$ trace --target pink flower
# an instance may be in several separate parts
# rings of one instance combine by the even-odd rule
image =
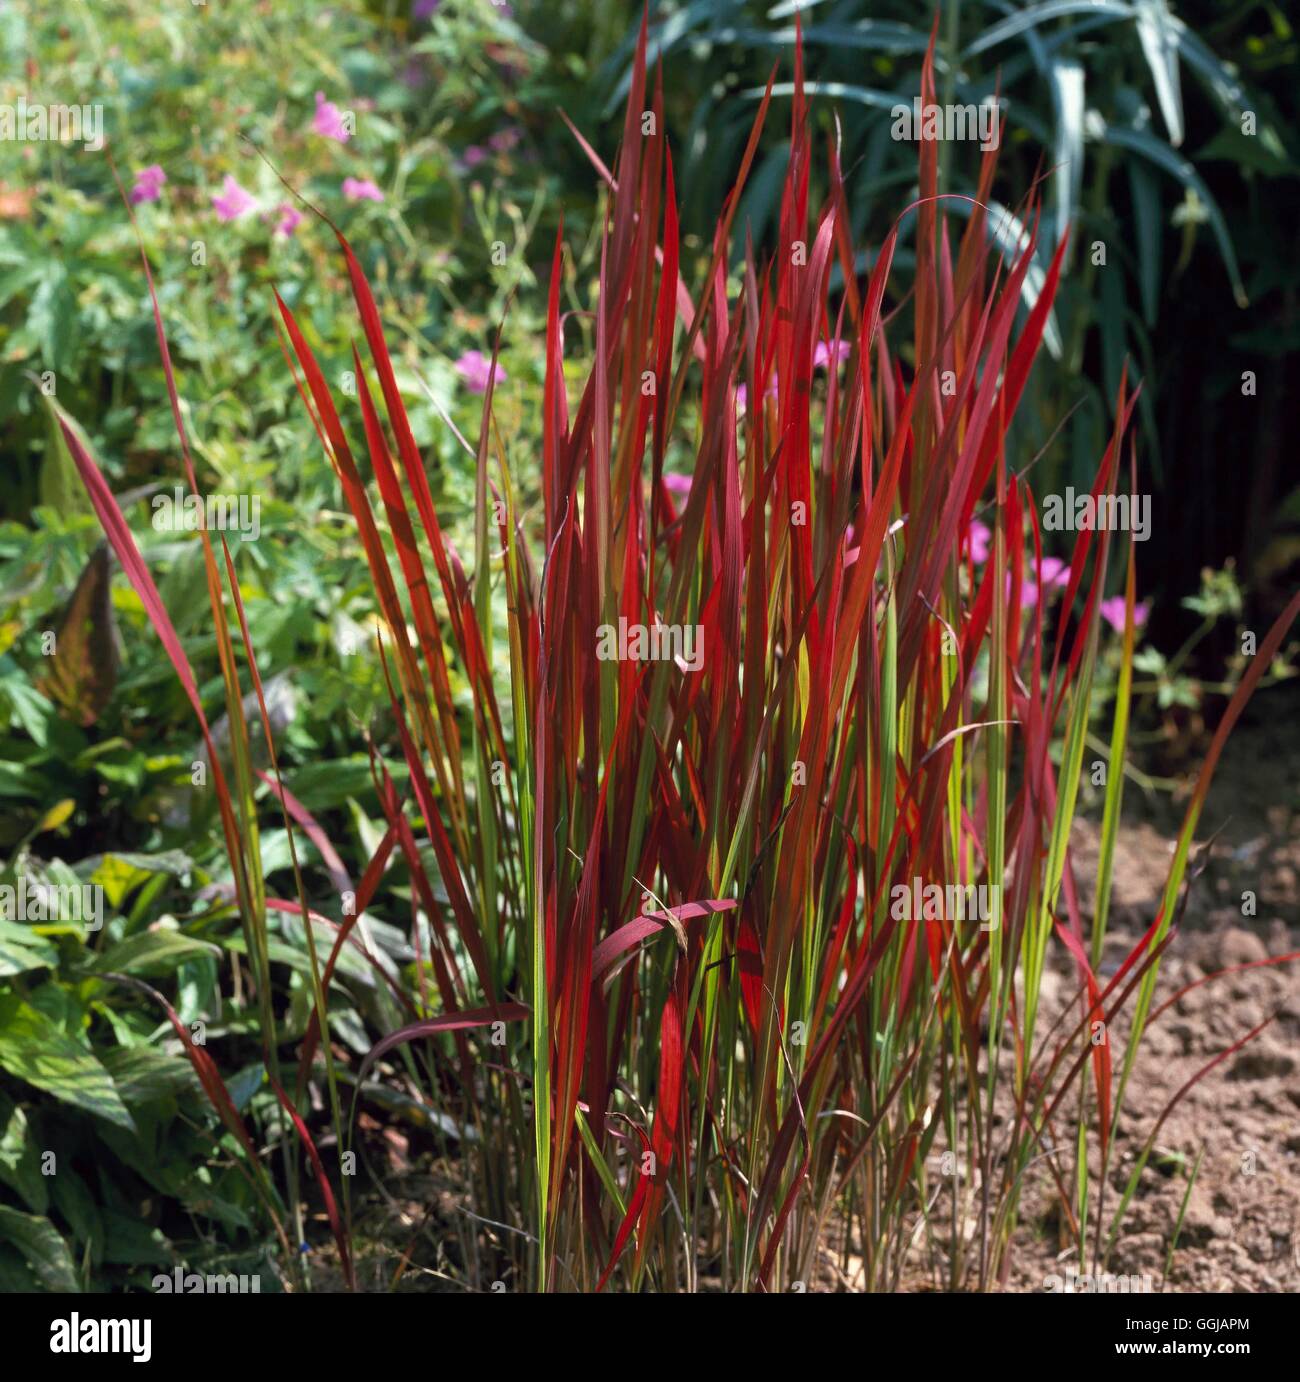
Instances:
[[[230,175],[226,175],[223,181],[221,194],[212,194],[211,200],[219,220],[228,222],[239,219],[255,206],[255,199]]]
[[[829,368],[832,360],[832,346],[824,341],[818,341],[814,349],[812,364],[814,368],[824,367]],[[847,360],[851,353],[851,344],[843,340],[839,340],[834,343],[834,360],[837,365]]]
[[[1037,604],[1040,580],[1045,593],[1050,596],[1053,589],[1068,584],[1070,569],[1069,565],[1058,558],[1046,556],[1039,565],[1037,579],[1027,567],[1022,573],[1020,604],[1022,609],[1031,608]],[[1006,593],[1010,595],[1011,585],[1011,571],[1007,571]]]
[[[323,92],[317,91],[315,95],[316,109],[312,124],[313,131],[319,135],[344,143],[348,142],[350,135],[342,114],[336,104],[325,99]]]
[[[159,199],[161,188],[168,180],[160,165],[154,164],[137,171],[134,184],[129,195],[129,200],[133,205],[145,202],[152,202]]]
[[[439,7],[441,0],[415,0],[412,10],[412,18],[417,20],[431,17]]]
[[[494,378],[491,359],[477,350],[470,350],[462,354],[456,362],[454,368],[472,394],[482,394],[486,391],[489,381]],[[494,382],[499,385],[508,378],[504,367],[497,363]]]
[[[1126,602],[1123,596],[1117,595],[1101,602],[1100,611],[1102,619],[1117,632],[1122,634],[1125,627]],[[1134,613],[1134,627],[1139,628],[1145,624],[1150,612],[1150,601],[1135,602]]]
[[[372,180],[360,180],[350,177],[343,179],[342,192],[347,201],[352,202],[367,200],[378,202],[384,202],[384,194]]]
[[[488,147],[497,153],[507,153],[519,143],[521,135],[517,126],[508,126],[489,137]]]
[[[1029,609],[1035,606],[1037,602],[1037,586],[1034,580],[1026,572],[1022,574],[1022,581],[1020,591],[1020,609]],[[1005,576],[1004,594],[1010,597],[1013,581],[1012,572],[1008,569]]]
[[[481,164],[487,157],[487,152],[481,146],[471,145],[466,148],[460,160],[462,165],[466,169],[471,169]]]
[[[693,476],[673,473],[668,473],[663,476],[664,485],[675,498],[684,498],[688,496],[692,487]]]
[[[747,413],[748,392],[746,383],[739,383],[736,388],[736,402],[738,410],[742,413]],[[778,393],[778,381],[774,377],[766,392],[766,397],[776,397]]]
[[[1070,565],[1059,558],[1049,556],[1042,559],[1039,569],[1040,580],[1044,586],[1064,586],[1068,584],[1070,577]]]
[[[1020,609],[1032,609],[1038,602],[1039,578],[1043,583],[1043,594],[1050,594],[1056,587],[1069,585],[1069,561],[1061,561],[1061,557],[1044,557],[1038,568],[1038,578],[1030,574],[1027,568],[1021,577],[1020,590]],[[1007,594],[1011,594],[1011,571],[1007,575]]]
[[[287,238],[292,236],[298,225],[303,219],[302,213],[289,203],[282,203],[278,209],[280,218],[273,233]]]
[[[971,521],[968,531],[971,561],[976,564],[981,564],[987,560],[991,552],[992,534],[990,529],[985,524],[978,520]]]

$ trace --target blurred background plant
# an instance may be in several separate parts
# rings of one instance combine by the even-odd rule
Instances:
[[[454,363],[468,349],[485,348],[511,291],[533,282],[525,250],[543,206],[555,217],[561,197],[519,121],[541,53],[503,12],[488,4],[447,4],[422,21],[368,14],[356,6],[281,6],[238,0],[234,3],[161,12],[136,4],[74,6],[64,12],[21,2],[0,10],[1,101],[78,98],[103,104],[109,146],[159,273],[162,300],[172,322],[200,459],[236,489],[269,479],[309,507],[322,500],[320,468],[297,423],[283,425],[293,385],[267,318],[272,283],[280,283],[306,308],[341,286],[324,229],[302,210],[268,165],[365,243],[367,261],[402,304],[394,325],[415,345],[414,359],[442,408],[464,391]],[[172,442],[162,377],[142,299],[135,243],[106,157],[69,144],[8,142],[0,145],[0,344],[6,366],[0,413],[9,455],[0,500],[6,515],[23,518],[51,493],[40,479],[49,448],[45,414],[22,369],[52,373],[64,407],[94,402],[97,435],[121,476],[156,475]],[[457,445],[413,377],[406,379],[422,444],[452,465]],[[345,356],[342,337],[327,346]]]
[[[1297,379],[1300,196],[1295,71],[1300,52],[1288,7],[1266,0],[1241,5],[1234,0],[1040,0],[942,0],[932,10],[899,0],[866,6],[852,0],[669,0],[652,8],[651,60],[667,55],[666,107],[680,138],[684,225],[699,232],[713,187],[730,185],[761,87],[801,19],[816,123],[838,132],[855,237],[878,245],[898,198],[915,185],[914,146],[890,138],[892,106],[912,103],[932,18],[937,21],[938,100],[966,104],[998,93],[1006,102],[1000,181],[1022,190],[1041,175],[1050,183],[1042,257],[1073,222],[1075,228],[1044,359],[1025,404],[1032,453],[1049,440],[1065,412],[1071,417],[1034,476],[1039,494],[1080,486],[1108,431],[1121,368],[1143,381],[1140,487],[1164,497],[1144,567],[1162,572],[1171,598],[1153,611],[1158,635],[1181,641],[1193,624],[1177,597],[1197,590],[1201,564],[1234,559],[1249,588],[1267,584],[1261,616],[1274,612],[1300,557],[1296,528],[1300,493],[1281,467],[1284,419]],[[775,120],[739,213],[760,243],[773,228],[785,159]],[[940,145],[940,190],[973,194],[979,164],[965,146]],[[625,93],[635,25],[630,17],[622,42],[601,64],[606,115]],[[1014,226],[1004,221],[1001,249],[1015,249]],[[824,192],[825,169],[814,168],[814,188]]]

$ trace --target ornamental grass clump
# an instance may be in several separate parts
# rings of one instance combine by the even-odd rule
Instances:
[[[497,430],[488,368],[476,452],[474,552],[459,554],[444,534],[386,340],[382,310],[349,243],[337,230],[366,355],[319,361],[312,326],[277,298],[277,323],[307,413],[337,475],[371,574],[394,729],[372,745],[375,788],[388,828],[353,893],[310,896],[295,854],[296,897],[267,898],[257,844],[258,812],[269,804],[294,839],[329,840],[283,785],[273,743],[267,775],[253,769],[241,696],[262,686],[230,554],[201,533],[231,719],[234,775],[213,765],[272,1081],[308,1161],[349,1272],[351,1199],[338,1155],[355,1144],[348,1092],[364,1077],[400,1080],[460,1130],[463,1221],[448,1233],[453,1271],[480,1289],[781,1290],[815,1286],[997,1288],[1009,1270],[1027,1174],[1046,1186],[1077,1269],[1102,1271],[1163,1113],[1124,1103],[1166,951],[1176,937],[1199,815],[1225,738],[1300,607],[1293,600],[1232,696],[1192,795],[1159,907],[1117,968],[1101,973],[1125,753],[1137,597],[1132,536],[1084,529],[1055,560],[1051,609],[1032,481],[1012,427],[1057,291],[1065,245],[1042,246],[1032,194],[1004,261],[990,223],[997,140],[982,154],[975,198],[938,195],[936,144],[920,142],[918,194],[868,262],[850,241],[845,184],[833,143],[818,176],[796,47],[789,156],[775,246],[760,256],[735,218],[774,96],[769,82],[701,275],[685,282],[661,83],[647,76],[643,27],[618,155],[610,169],[583,143],[608,191],[588,358],[575,359],[562,301],[563,230],[553,247],[542,382],[527,399],[541,448]],[[392,869],[409,878],[415,963],[395,988],[405,1024],[383,1034],[358,1070],[343,1069],[328,1040],[336,965]],[[1123,590],[1122,645],[1092,917],[1081,911],[1071,844],[1108,577]],[[313,1017],[292,1070],[272,1010],[268,915],[302,925],[311,957]],[[208,731],[192,672],[126,524],[73,425],[62,429],[109,535]],[[278,1225],[301,1213],[294,1155],[273,1186],[210,1056],[177,1027]],[[1122,382],[1092,496],[1128,482],[1134,389]],[[317,1150],[305,1089],[327,1084],[336,1147]],[[1115,1179],[1120,1122],[1150,1135],[1127,1180]],[[1068,959],[1067,1002],[1044,1001],[1049,956]],[[357,399],[338,403],[327,379],[355,373]],[[914,241],[915,268],[900,275],[894,253],[903,232]],[[935,99],[929,60],[920,97]]]

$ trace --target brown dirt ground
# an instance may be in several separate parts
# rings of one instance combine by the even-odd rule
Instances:
[[[1155,1290],[1287,1292],[1300,1288],[1300,962],[1225,975],[1186,994],[1149,1028],[1132,1077],[1109,1192],[1113,1209],[1157,1117],[1181,1087],[1209,1062],[1259,1023],[1273,1019],[1260,1035],[1209,1073],[1170,1113],[1159,1134],[1156,1150],[1176,1157],[1145,1169],[1110,1262],[1110,1272],[1153,1276]],[[1163,964],[1152,1011],[1184,985],[1218,970],[1300,950],[1300,689],[1292,685],[1267,690],[1227,744],[1196,834],[1203,841],[1218,830],[1204,873],[1193,883],[1183,924]],[[1119,961],[1154,917],[1182,814],[1182,800],[1147,800],[1129,784],[1117,852],[1115,902],[1105,959]],[[1055,1258],[1056,1236],[1040,1223],[1024,1222],[1008,1290],[1041,1290],[1044,1275],[1078,1265],[1073,1256]],[[1084,916],[1090,918],[1098,833],[1092,822],[1081,822],[1073,839]],[[1202,1147],[1205,1151],[1167,1280],[1164,1276],[1166,1254],[1193,1164]],[[1078,986],[1071,966],[1061,958],[1054,972],[1067,1000]],[[1243,916],[1243,892],[1256,894],[1255,916]]]

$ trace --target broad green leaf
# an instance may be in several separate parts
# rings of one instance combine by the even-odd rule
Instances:
[[[120,908],[128,895],[155,874],[165,873],[186,882],[193,872],[193,860],[179,851],[169,851],[153,855],[126,853],[116,853],[93,857],[85,862],[90,868],[89,881],[103,888],[109,904],[115,909]]]
[[[235,1108],[242,1112],[256,1093],[267,1083],[265,1068],[261,1062],[257,1062],[244,1068],[225,1081]]]
[[[103,1217],[105,1234],[104,1239],[103,1260],[107,1263],[123,1265],[164,1265],[170,1263],[171,1255],[168,1241],[159,1229],[151,1227],[137,1218],[114,1211],[105,1211]]]
[[[50,1221],[44,1217],[25,1214],[6,1206],[0,1206],[0,1239],[9,1242],[19,1251],[46,1291],[62,1293],[78,1291],[80,1287],[73,1259],[66,1243]]]
[[[145,930],[124,940],[97,956],[91,967],[97,973],[117,971],[136,974],[170,974],[183,962],[203,956],[218,956],[221,952],[216,945],[190,937],[172,929]]]
[[[57,965],[58,953],[55,945],[26,924],[10,921],[0,920],[0,977],[15,975],[39,968],[53,968]]]
[[[69,1104],[128,1131],[135,1131],[134,1123],[109,1074],[91,1052],[64,1033],[49,1016],[14,995],[0,996],[0,1066],[14,1077],[40,1089]]]
[[[51,719],[56,713],[52,702],[31,683],[26,672],[20,670],[10,658],[4,656],[0,658],[0,717],[6,708],[12,720],[17,722],[38,747],[44,748],[48,742]]]
[[[98,1265],[102,1251],[103,1227],[99,1208],[83,1180],[74,1170],[64,1167],[57,1175],[50,1177],[51,1195],[59,1214],[70,1225],[77,1245],[83,1245],[92,1263]]]
[[[181,1056],[169,1054],[156,1047],[138,1046],[130,1048],[116,1048],[105,1054],[104,1062],[123,1100],[131,1106],[201,1090],[189,1060]]]
[[[29,1133],[29,1126],[23,1109],[0,1091],[0,1178],[21,1194],[28,1206],[38,1214],[44,1214],[48,1206],[47,1179],[41,1172],[38,1150]]]

